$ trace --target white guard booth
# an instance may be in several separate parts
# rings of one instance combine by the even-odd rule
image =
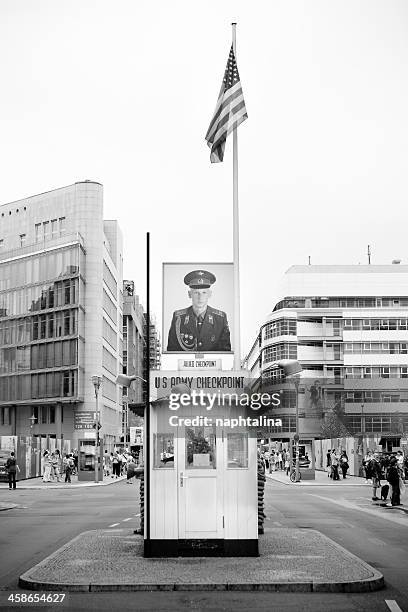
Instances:
[[[149,499],[145,499],[145,531],[144,554],[148,557],[204,556],[258,556],[257,459],[256,431],[241,425],[232,427],[230,419],[249,414],[247,409],[237,404],[236,397],[243,397],[247,371],[203,371],[194,372],[166,371],[151,372],[151,397],[158,397],[150,406],[150,442]],[[171,393],[184,388],[197,391],[195,397]]]

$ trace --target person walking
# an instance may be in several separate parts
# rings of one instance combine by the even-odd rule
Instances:
[[[339,473],[339,456],[335,450],[333,450],[331,456],[332,476],[333,480],[340,480]]]
[[[373,456],[369,463],[369,473],[371,474],[373,491],[372,501],[378,501],[379,499],[376,494],[377,488],[381,487],[381,482],[382,474],[381,465],[379,459],[379,453],[375,452]]]
[[[284,468],[285,466],[286,475],[289,476],[290,470],[290,464],[289,455],[287,452],[285,455],[285,459]]]
[[[62,482],[61,473],[61,458],[59,449],[55,449],[51,456],[51,464],[52,476],[56,477],[57,482]]]
[[[397,451],[397,457],[396,455],[397,462],[397,466],[400,471],[400,474],[403,481],[405,481],[404,459],[404,456],[402,452],[403,451]]]
[[[363,468],[365,475],[366,482],[364,483],[368,484],[369,480],[370,478],[371,480],[371,472],[370,463],[372,459],[372,453],[371,451],[367,451],[363,461]]]
[[[326,455],[326,468],[328,477],[332,478],[331,458],[331,449],[328,449],[328,451]]]
[[[9,490],[16,490],[16,473],[21,471],[18,465],[15,457],[15,453],[12,451],[9,458],[7,460],[5,465],[8,475]]]
[[[348,458],[347,454],[345,450],[343,450],[341,455],[340,458],[340,467],[342,471],[343,477],[343,479],[346,479],[346,475],[349,468]]]
[[[121,465],[119,459],[118,453],[116,451],[115,454],[114,453],[112,461],[113,471],[113,477],[118,478],[120,475],[120,471]]]
[[[65,483],[71,483],[71,476],[75,465],[74,460],[72,454],[66,455],[65,468]]]
[[[135,461],[133,457],[129,457],[131,458],[127,461],[127,484],[133,484],[132,480],[135,475],[136,465]]]
[[[44,450],[43,455],[43,482],[50,482],[51,470],[51,460],[50,455],[48,450]]]
[[[270,473],[275,471],[276,467],[276,456],[274,451],[272,451],[272,453],[270,457],[269,472]]]
[[[108,452],[108,450],[105,450],[103,458],[103,464],[104,476],[109,476],[111,472],[111,457]]]
[[[393,456],[390,460],[390,465],[388,471],[387,479],[390,484],[392,488],[391,502],[392,506],[397,506],[401,505],[400,494],[400,472],[398,466],[398,460]]]

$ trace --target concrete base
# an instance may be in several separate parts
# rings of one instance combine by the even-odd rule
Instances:
[[[259,556],[257,539],[247,540],[204,539],[186,539],[182,540],[170,539],[152,539],[150,540],[144,540],[144,556],[153,558],[192,557],[255,557]]]
[[[156,591],[160,590],[195,591],[273,591],[296,592],[365,592],[381,589],[384,585],[384,579],[381,573],[319,532],[308,529],[270,528],[260,539],[260,557],[248,557],[144,558],[143,553],[143,538],[126,529],[112,529],[89,531],[81,534],[22,575],[19,580],[20,587],[38,591]]]

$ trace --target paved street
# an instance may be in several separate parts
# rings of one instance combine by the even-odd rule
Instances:
[[[317,529],[382,572],[387,584],[386,589],[374,593],[352,594],[224,593],[112,593],[68,594],[64,609],[81,610],[89,609],[114,610],[130,609],[141,610],[245,610],[252,607],[262,610],[323,610],[327,611],[390,610],[384,600],[395,600],[402,610],[408,610],[408,582],[405,577],[408,560],[408,546],[407,539],[408,515],[396,510],[382,509],[371,504],[371,490],[369,486],[319,486],[301,489],[295,485],[289,486],[268,480],[266,486],[266,530],[282,525]],[[13,591],[24,592],[18,586],[18,576],[66,542],[83,531],[109,527],[118,528],[138,526],[138,484],[131,485],[121,482],[106,487],[66,490],[0,491],[0,502],[10,501],[19,507],[0,512],[0,548],[8,553],[0,556],[1,609],[20,609],[16,606],[5,607],[8,594]]]

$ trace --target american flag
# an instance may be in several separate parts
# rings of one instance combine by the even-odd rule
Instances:
[[[232,45],[231,47],[226,68],[215,111],[205,138],[211,150],[210,158],[212,163],[223,162],[226,139],[229,134],[241,124],[244,120],[248,118],[236,61]]]

